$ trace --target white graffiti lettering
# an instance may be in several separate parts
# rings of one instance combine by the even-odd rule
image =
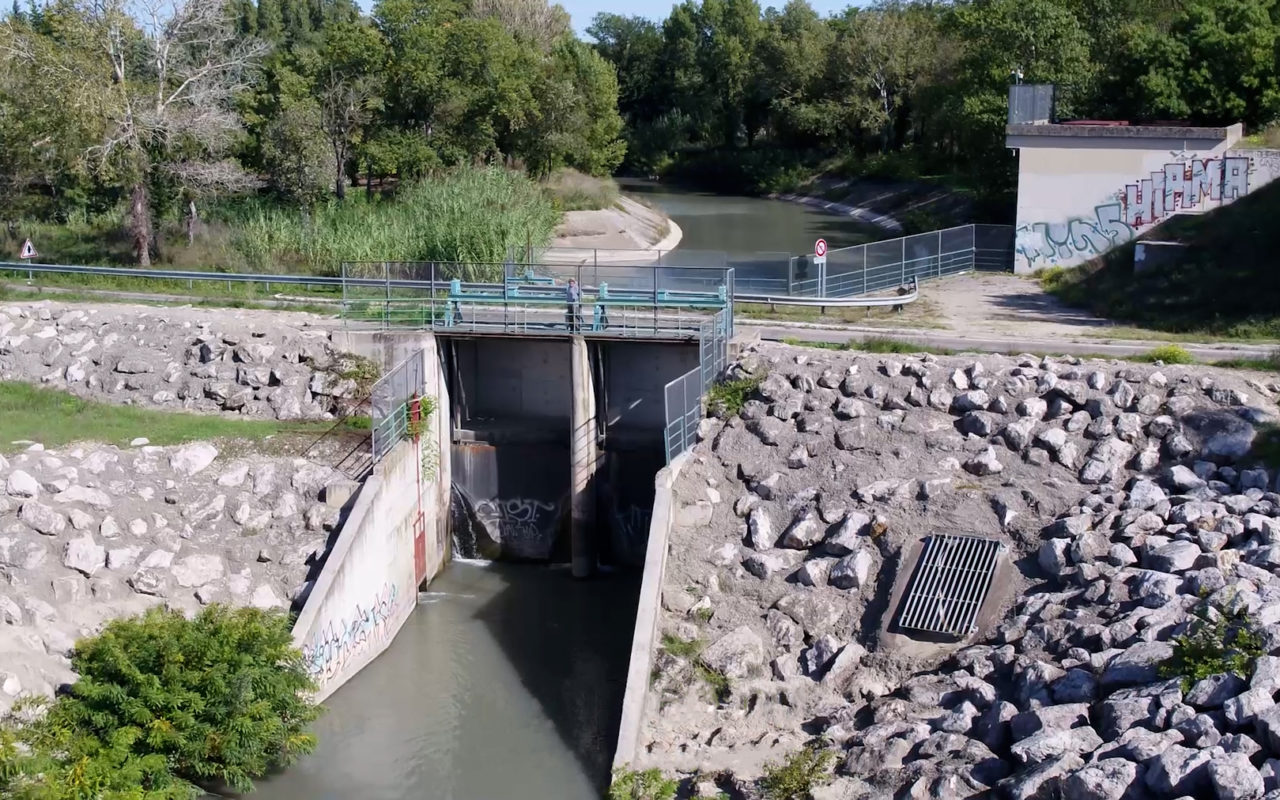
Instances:
[[[503,540],[532,540],[553,526],[558,515],[558,504],[530,498],[513,498],[511,499],[493,499],[478,501],[475,505],[475,516],[488,530],[498,532]]]
[[[1230,155],[1218,158],[1199,158],[1176,152],[1177,160],[1118,191],[1117,201],[1096,206],[1092,217],[1076,217],[1057,222],[1022,223],[1017,227],[1015,251],[1024,262],[1019,269],[1033,270],[1056,265],[1073,265],[1105,252],[1133,238],[1145,229],[1180,211],[1204,210],[1206,203],[1227,203],[1249,193],[1251,161],[1249,157]]]

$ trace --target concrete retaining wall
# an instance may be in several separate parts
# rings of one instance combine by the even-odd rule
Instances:
[[[438,408],[420,441],[405,440],[397,444],[365,481],[293,629],[295,645],[302,649],[309,670],[318,685],[317,699],[324,699],[387,648],[416,606],[418,586],[438,574],[448,559],[449,462],[448,397],[433,336],[426,334],[355,341],[349,350],[394,363],[397,356],[422,348],[426,379],[425,394],[435,397]]]
[[[1026,273],[1053,266],[1069,267],[1079,265],[1154,228],[1177,213],[1202,213],[1226,205],[1280,176],[1280,151],[1231,149],[1241,137],[1241,125],[1223,128],[1091,127],[1054,125],[1011,125],[1006,143],[1019,151],[1019,169],[1015,272]]]
[[[617,746],[613,762],[615,768],[635,763],[638,754],[641,731],[650,694],[649,687],[654,655],[659,641],[658,628],[669,538],[675,518],[676,505],[673,487],[680,471],[691,456],[687,451],[657,473],[655,480],[655,495],[646,551],[645,564],[638,604]]]

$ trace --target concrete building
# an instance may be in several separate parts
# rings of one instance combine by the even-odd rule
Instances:
[[[1006,131],[1006,144],[1017,151],[1019,167],[1016,227],[1015,272],[1027,273],[1053,266],[1073,267],[1149,231],[1175,214],[1202,213],[1228,204],[1280,176],[1280,151],[1238,148],[1244,128],[1238,123],[1222,127],[1131,125],[1125,122],[1019,122],[1013,113]]]

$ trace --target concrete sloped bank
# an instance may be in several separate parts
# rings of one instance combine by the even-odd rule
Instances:
[[[819,735],[838,756],[834,782],[815,793],[818,798],[926,797],[1095,798],[1257,797],[1280,790],[1280,614],[1280,495],[1273,491],[1278,476],[1256,463],[1260,426],[1275,420],[1276,383],[1224,370],[1025,357],[885,357],[757,344],[731,370],[764,379],[739,416],[711,426],[674,484],[678,522],[671,532],[651,687],[632,766],[719,777],[720,787],[755,798],[761,772]],[[897,625],[912,549],[935,534],[959,534],[999,541],[1006,547],[975,632],[962,638],[919,635]],[[1262,656],[1252,670],[1184,682],[1159,673],[1197,614],[1246,614],[1258,631]]]

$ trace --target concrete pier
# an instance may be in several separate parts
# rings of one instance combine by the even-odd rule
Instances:
[[[571,561],[573,577],[586,578],[594,571],[596,557],[594,543],[594,531],[596,522],[595,493],[595,478],[601,462],[597,438],[596,399],[591,358],[585,339],[576,335],[571,342],[571,417],[570,436],[571,474],[570,507]]]

